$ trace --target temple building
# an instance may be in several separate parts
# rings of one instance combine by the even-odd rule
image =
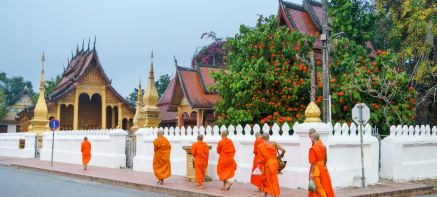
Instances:
[[[13,104],[8,106],[6,114],[4,118],[0,120],[0,133],[9,133],[20,132],[21,130],[21,126],[18,120],[16,120],[17,118],[17,114],[23,110],[33,105],[32,96],[32,94],[26,90],[24,90],[18,95],[17,99],[12,102]]]
[[[81,49],[77,48],[75,53],[64,70],[59,84],[49,96],[44,100],[48,108],[47,117],[52,116],[60,120],[62,130],[104,129],[117,128],[128,130],[133,126],[133,121],[135,110],[129,104],[111,85],[111,81],[105,73],[99,59],[98,54],[95,48],[95,40],[94,46],[91,50],[88,42],[88,49],[84,49],[83,44]],[[29,120],[34,119],[34,112],[37,113],[33,106],[18,114],[21,125],[30,125],[21,127],[21,131],[28,131],[31,126]]]
[[[216,84],[211,76],[211,72],[215,72],[219,69],[213,66],[203,65],[197,65],[193,68],[180,67],[176,63],[176,75],[170,82],[168,86],[157,105],[161,110],[160,112],[161,126],[202,126],[212,125],[216,119],[216,116],[214,112],[214,107],[219,98],[218,93],[211,90],[210,87]]]
[[[279,7],[277,15],[279,19],[280,25],[287,26],[291,30],[296,30],[304,34],[313,36],[315,38],[315,42],[313,48],[314,53],[317,59],[321,58],[322,50],[322,43],[320,39],[320,36],[322,32],[322,17],[323,11],[321,2],[316,1],[312,0],[303,0],[301,5],[300,5],[282,0],[279,0]],[[366,46],[372,51],[375,51],[371,42],[365,42]]]

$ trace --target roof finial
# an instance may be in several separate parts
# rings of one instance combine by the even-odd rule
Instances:
[[[152,77],[153,79],[154,75],[153,60],[153,51],[152,49],[151,56],[151,65],[149,74],[150,74],[149,78]]]
[[[43,64],[45,61],[45,56],[43,51],[42,56],[41,60]]]
[[[83,38],[82,49],[81,51],[84,51],[84,40]]]
[[[96,36],[95,34],[94,40],[93,49],[95,49],[96,43]]]
[[[90,36],[88,42],[88,47],[87,51],[91,50],[90,49]]]
[[[178,66],[177,60],[175,56],[174,57],[175,66]]]
[[[79,52],[79,46],[77,42],[77,45],[76,54],[80,53]]]

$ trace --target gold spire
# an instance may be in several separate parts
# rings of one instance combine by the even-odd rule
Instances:
[[[41,78],[40,85],[40,90],[38,100],[34,110],[34,119],[41,119],[47,120],[47,116],[48,112],[46,103],[45,98],[44,78],[44,65],[45,59],[44,52],[43,52],[41,60],[42,64]]]
[[[320,116],[321,114],[319,107],[317,105],[314,101],[311,101],[309,105],[307,107],[305,111],[305,116],[306,118],[304,122],[321,122]]]
[[[158,98],[158,94],[157,90],[155,86],[154,79],[153,59],[153,52],[152,50],[151,57],[151,63],[149,75],[148,79],[148,83],[145,90],[143,100],[144,104],[144,108],[142,109],[146,110],[153,109],[151,110],[157,109],[156,104],[157,106]]]
[[[140,127],[138,119],[140,115],[140,111],[142,110],[142,92],[141,83],[141,79],[140,77],[139,82],[137,94],[137,102],[135,114],[133,120],[133,125],[132,130],[135,131]]]
[[[44,67],[45,57],[43,52],[41,60],[42,64],[40,87],[39,97],[34,109],[34,116],[29,127],[29,130],[32,131],[36,132],[38,136],[38,147],[41,147],[42,138],[41,137],[43,132],[48,131],[48,111],[45,98],[44,77]]]
[[[146,87],[144,92],[143,101],[144,106],[142,109],[141,107],[136,111],[139,111],[137,124],[141,126],[142,127],[155,127],[159,126],[160,121],[159,116],[159,108],[157,107],[158,99],[158,94],[157,90],[155,86],[154,78],[153,59],[153,52],[152,50],[151,57],[151,64],[150,69],[147,86]],[[139,97],[140,99],[140,94]]]

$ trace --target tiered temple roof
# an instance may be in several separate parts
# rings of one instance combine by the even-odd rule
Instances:
[[[118,99],[128,106],[130,106],[128,102],[112,87],[111,81],[107,76],[101,65],[97,52],[95,48],[86,50],[82,49],[80,52],[77,48],[76,54],[72,58],[62,75],[61,80],[59,84],[49,96],[49,102],[53,102],[59,100],[76,87],[80,80],[87,72],[89,68],[93,67],[97,68],[105,82],[108,86],[108,90],[114,94]],[[134,111],[131,107],[130,110]]]
[[[280,0],[279,1],[279,5],[278,16],[281,25],[285,25],[289,28],[298,30],[298,31],[308,35],[314,36],[316,40],[315,41],[314,48],[316,51],[320,51],[322,46],[320,36],[322,29],[321,20],[322,22],[322,6],[320,2],[309,0],[303,0],[302,6],[297,4]]]

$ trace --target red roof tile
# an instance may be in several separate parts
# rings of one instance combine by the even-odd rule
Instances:
[[[163,105],[165,104],[169,104],[171,100],[172,92],[174,88],[175,82],[175,78],[172,78],[169,83],[166,89],[159,100],[157,106]]]

